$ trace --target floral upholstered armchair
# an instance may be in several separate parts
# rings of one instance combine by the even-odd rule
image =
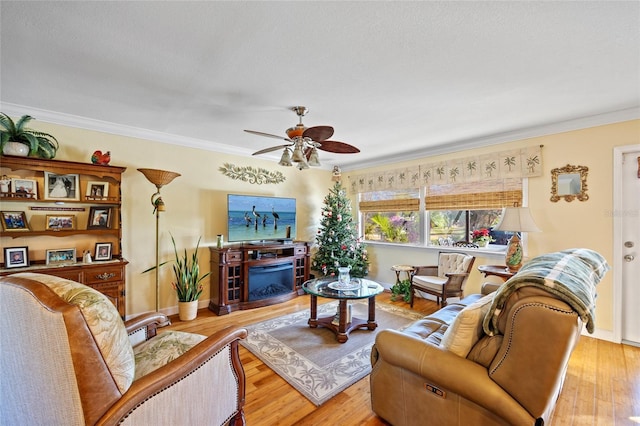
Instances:
[[[137,425],[182,424],[203,425],[244,424],[245,375],[238,354],[238,341],[246,336],[246,330],[241,328],[227,328],[209,337],[184,332],[168,331],[156,334],[156,328],[169,324],[167,317],[161,314],[148,314],[123,322],[113,304],[103,294],[76,282],[52,276],[32,273],[19,273],[0,278],[1,322],[0,344],[2,348],[0,359],[2,390],[0,406],[3,424],[42,424],[89,425],[128,424]]]

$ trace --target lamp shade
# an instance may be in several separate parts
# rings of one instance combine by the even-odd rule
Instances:
[[[291,158],[290,153],[288,148],[285,148],[280,161],[279,164],[279,165],[284,166],[292,166]]]
[[[156,169],[140,168],[137,170],[144,174],[144,175],[151,183],[155,185],[159,188],[170,183],[174,178],[181,176],[179,173]]]
[[[313,166],[316,167],[321,166],[321,164],[319,160],[318,151],[314,146],[311,151],[309,156],[309,160],[308,162],[309,166]]]
[[[493,229],[495,230],[511,232],[542,232],[535,223],[528,208],[526,207],[508,207],[504,209],[501,220]]]

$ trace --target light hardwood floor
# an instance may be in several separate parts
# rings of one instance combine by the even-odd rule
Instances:
[[[559,398],[551,424],[556,425],[640,425],[640,348],[617,344],[582,336],[570,361],[563,390]],[[251,426],[270,425],[384,425],[388,424],[373,413],[370,406],[368,375],[321,406],[316,407],[245,348],[241,346],[240,354],[246,376],[246,398],[245,413],[247,424]],[[309,297],[305,295],[284,303],[257,309],[235,312],[219,317],[206,309],[199,310],[197,320],[182,323],[177,317],[171,317],[173,324],[168,328],[208,335],[229,325],[246,325],[309,308]],[[435,302],[417,298],[414,309],[426,315],[438,309]],[[401,301],[391,302],[389,293],[384,293],[375,300],[381,303],[390,303],[408,308],[407,304]]]

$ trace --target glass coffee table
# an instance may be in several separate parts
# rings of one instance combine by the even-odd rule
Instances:
[[[375,318],[375,296],[381,293],[384,289],[381,285],[371,280],[360,278],[352,278],[350,283],[346,286],[340,285],[335,277],[329,277],[318,279],[313,279],[305,282],[302,286],[303,290],[310,295],[310,316],[308,323],[311,328],[324,327],[330,329],[335,333],[338,342],[343,343],[347,341],[349,333],[355,329],[364,328],[374,330],[377,326]],[[336,316],[317,318],[317,297],[337,299],[339,303]],[[348,301],[357,299],[368,299],[368,316],[367,320],[354,317],[348,318]]]

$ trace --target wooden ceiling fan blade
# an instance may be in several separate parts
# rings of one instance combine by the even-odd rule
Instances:
[[[279,139],[284,140],[288,142],[292,142],[288,137],[275,135],[257,131],[249,130],[243,130],[246,132],[257,135],[262,136]]]
[[[318,144],[317,148],[324,151],[343,154],[354,153],[358,153],[361,151],[356,147],[346,143],[335,141],[323,141]]]
[[[303,134],[303,137],[308,138],[316,142],[321,142],[329,138],[333,135],[334,131],[333,127],[329,126],[315,126],[306,129]]]
[[[258,155],[274,151],[291,146],[291,144],[283,144],[285,145],[280,145],[264,149],[253,153],[252,155]]]

